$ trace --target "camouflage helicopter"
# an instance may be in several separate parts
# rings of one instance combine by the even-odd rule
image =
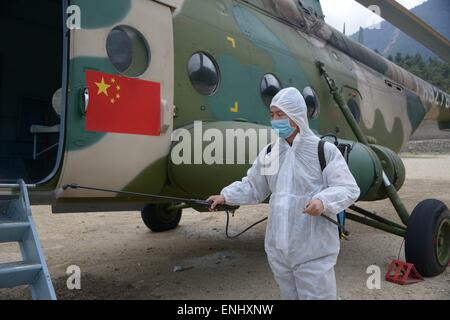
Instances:
[[[0,197],[5,199],[17,193],[17,180],[22,179],[28,184],[31,204],[51,204],[53,213],[142,210],[143,221],[153,232],[177,228],[184,208],[191,207],[204,212],[207,207],[183,199],[203,199],[243,176],[253,159],[243,164],[175,164],[169,155],[177,145],[172,139],[173,132],[182,128],[194,134],[196,121],[202,121],[205,129],[228,130],[267,129],[270,125],[269,106],[271,98],[283,87],[296,87],[303,93],[308,106],[311,126],[319,135],[333,133],[343,145],[350,145],[348,164],[361,190],[360,202],[390,199],[401,222],[393,222],[356,205],[348,209],[347,218],[405,238],[406,259],[414,263],[423,276],[434,276],[443,272],[450,261],[450,212],[443,202],[431,199],[419,203],[412,213],[408,212],[397,194],[405,181],[405,169],[398,153],[424,119],[436,119],[441,130],[450,130],[450,96],[326,24],[319,0],[50,0],[32,1],[3,1],[0,5],[0,21],[10,32],[5,33],[0,51],[1,89],[0,120]],[[404,28],[416,28],[412,34],[449,61],[449,42],[400,6],[393,6],[393,0],[361,1],[362,5],[376,4],[390,12],[386,18]],[[77,8],[81,16],[81,28],[68,28],[68,12]],[[178,197],[179,201],[165,201],[165,197]],[[150,201],[144,194],[160,195]]]

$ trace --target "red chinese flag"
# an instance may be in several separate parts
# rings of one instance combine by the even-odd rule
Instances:
[[[153,82],[87,70],[86,73],[86,84],[89,91],[89,101],[86,118],[86,131],[105,132],[159,136],[161,124],[160,113],[160,84]]]

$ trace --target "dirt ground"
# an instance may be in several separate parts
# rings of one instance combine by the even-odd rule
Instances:
[[[84,213],[60,215],[51,215],[49,207],[33,207],[33,213],[45,252],[50,270],[59,299],[280,299],[279,291],[268,265],[263,246],[266,223],[257,226],[237,240],[227,240],[224,235],[225,213],[197,213],[191,210],[185,210],[179,228],[173,231],[157,234],[151,232],[142,224],[139,212],[112,213]],[[400,286],[385,281],[384,276],[388,263],[400,253],[403,258],[402,239],[398,237],[351,222],[346,225],[351,233],[350,241],[343,241],[336,271],[339,299],[450,299],[450,267],[442,275],[411,286]],[[419,201],[428,198],[437,198],[450,205],[450,155],[403,155],[408,178],[400,194],[408,209],[412,210]],[[267,205],[241,208],[231,222],[231,232],[239,231],[267,214]],[[367,277],[366,268],[374,264],[381,268],[381,290],[369,290],[366,286]],[[65,271],[71,264],[81,267],[81,290],[68,290],[66,284],[68,276]],[[382,201],[375,203],[360,203],[363,207],[377,211],[380,215],[398,220],[389,202]],[[29,299],[30,295],[27,288],[0,289],[0,299]],[[20,259],[17,246],[0,245],[0,263]],[[184,267],[184,271],[174,273],[174,267]]]

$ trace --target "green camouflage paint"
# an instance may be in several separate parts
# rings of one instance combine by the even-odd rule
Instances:
[[[106,133],[86,131],[86,119],[82,111],[84,105],[83,100],[83,92],[86,87],[85,71],[90,70],[99,71],[112,74],[117,74],[117,72],[107,58],[77,57],[70,62],[71,66],[70,67],[73,71],[70,75],[70,89],[68,97],[67,119],[66,136],[67,145],[66,147],[67,151],[74,151],[90,147],[104,137]]]
[[[403,146],[403,141],[405,141],[403,130],[402,120],[399,118],[395,118],[394,125],[392,130],[386,129],[384,117],[380,110],[375,110],[375,121],[376,125],[373,129],[365,128],[364,125],[361,126],[363,131],[367,136],[371,136],[376,138],[376,144],[384,146],[398,153]]]
[[[146,193],[157,194],[161,193],[162,188],[158,186],[160,186],[167,182],[167,172],[168,158],[161,158],[161,159],[151,164],[140,174],[126,186],[123,189],[123,191],[134,192],[142,192],[144,189]]]
[[[413,131],[414,132],[420,125],[424,118],[426,114],[426,110],[420,99],[417,95],[413,93],[408,90],[406,90],[407,102],[407,108],[409,119],[411,123]]]
[[[109,27],[119,23],[126,17],[131,8],[132,4],[132,0],[73,0],[72,3],[79,6],[81,10],[81,25],[82,29],[92,29]]]

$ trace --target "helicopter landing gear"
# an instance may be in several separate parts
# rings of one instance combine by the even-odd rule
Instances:
[[[444,272],[450,261],[450,212],[447,206],[439,200],[428,199],[419,203],[413,211],[409,219],[405,240],[405,255],[408,262],[413,263],[420,274],[425,277],[431,277],[436,276]]]
[[[180,221],[182,214],[182,208],[178,208],[172,209],[174,206],[171,204],[150,204],[145,206],[141,212],[141,216],[144,223],[151,231],[156,232],[161,232],[170,230],[175,229],[178,225]]]

